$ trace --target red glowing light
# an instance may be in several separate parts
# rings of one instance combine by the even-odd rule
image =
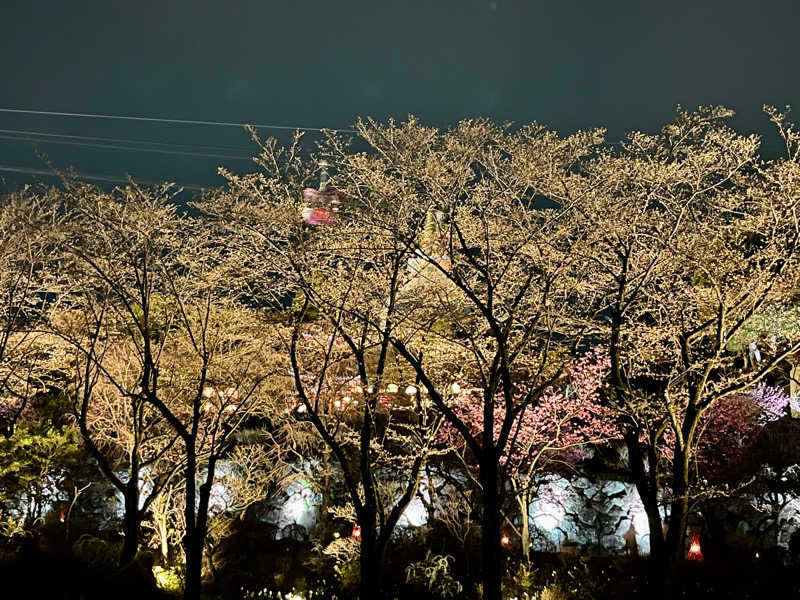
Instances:
[[[702,555],[699,537],[698,533],[692,533],[690,545],[687,557],[688,560],[699,561],[703,561],[703,555]]]
[[[361,529],[359,525],[355,524],[352,531],[351,536],[354,539],[359,540],[361,537]]]

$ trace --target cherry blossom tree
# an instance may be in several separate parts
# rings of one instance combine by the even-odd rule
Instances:
[[[791,151],[786,158],[766,163],[758,159],[759,138],[737,134],[723,123],[732,111],[711,107],[692,112],[679,110],[674,121],[657,134],[631,133],[620,151],[606,151],[583,165],[582,200],[575,205],[575,227],[593,240],[585,246],[584,259],[592,268],[586,290],[587,325],[597,341],[608,348],[611,364],[607,401],[619,411],[619,421],[628,450],[630,473],[646,510],[650,530],[652,581],[659,594],[671,595],[675,565],[684,559],[685,533],[701,424],[717,402],[745,392],[776,369],[800,349],[800,340],[793,336],[778,342],[772,350],[750,347],[758,339],[747,339],[748,357],[735,349],[742,334],[775,307],[796,302],[798,221],[797,136],[775,115]],[[660,511],[665,490],[669,507],[667,532],[665,537]]]
[[[204,545],[208,529],[209,505],[218,462],[235,444],[234,434],[252,415],[271,414],[271,395],[266,392],[273,349],[253,313],[238,302],[238,292],[229,287],[219,253],[223,251],[204,224],[178,210],[168,186],[148,191],[133,184],[110,192],[76,182],[67,182],[65,194],[68,217],[63,268],[70,274],[60,313],[52,319],[51,330],[72,349],[76,419],[85,443],[105,475],[124,497],[126,524],[123,562],[135,556],[143,512],[178,473],[183,478],[184,554],[186,569],[185,597],[195,599],[200,594]],[[125,476],[117,475],[121,465]]]
[[[601,444],[619,435],[613,420],[614,414],[601,403],[601,390],[607,377],[610,362],[604,352],[595,350],[571,362],[563,374],[543,395],[537,404],[518,414],[514,421],[512,438],[501,458],[501,473],[502,489],[509,492],[520,512],[520,526],[515,526],[511,518],[507,523],[519,534],[523,560],[528,561],[531,544],[528,509],[536,494],[537,475],[581,458],[588,444]],[[483,430],[483,413],[480,399],[472,391],[462,390],[452,410],[477,433]],[[464,442],[450,425],[443,429],[441,436],[460,451],[461,458],[468,471],[475,469]],[[495,413],[494,436],[498,435],[502,428],[504,416],[502,408]]]
[[[790,397],[781,389],[772,386],[762,380],[747,393],[723,398],[718,402],[705,414],[699,427],[696,468],[712,479],[730,478],[730,473],[741,465],[758,436],[766,425],[788,415]]]
[[[57,255],[59,214],[49,197],[53,194],[47,190],[40,192],[28,187],[0,198],[0,323],[0,434],[9,437],[13,434],[16,422],[31,399],[51,386],[58,355],[57,344],[42,331],[41,325],[52,305],[57,288],[54,282],[56,269],[52,268]]]
[[[323,459],[331,458],[341,475],[347,494],[346,506],[332,507],[338,517],[353,520],[359,551],[362,598],[379,595],[387,548],[398,523],[417,492],[425,464],[433,452],[433,441],[442,418],[431,409],[413,370],[395,357],[391,338],[402,324],[397,317],[403,296],[409,245],[365,232],[362,224],[351,219],[308,219],[298,206],[304,187],[302,167],[292,167],[291,159],[279,159],[273,146],[265,142],[261,159],[270,177],[242,180],[230,175],[231,191],[198,206],[218,219],[221,226],[227,227],[231,262],[237,266],[258,305],[278,307],[263,314],[266,320],[281,318],[285,325],[283,347],[289,363],[283,364],[289,374],[286,394],[297,432],[311,433],[324,444]],[[264,285],[273,272],[281,275],[282,285]],[[270,165],[281,166],[277,172]]]

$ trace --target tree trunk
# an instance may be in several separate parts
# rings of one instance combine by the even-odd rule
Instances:
[[[184,517],[186,530],[183,539],[183,543],[185,558],[185,579],[184,596],[185,600],[196,600],[200,598],[202,567],[202,546],[198,546],[196,538],[196,517],[197,513],[196,494],[197,458],[193,448],[187,444],[187,463],[185,476],[186,486],[186,494],[184,510]]]
[[[123,567],[131,563],[137,555],[139,543],[139,535],[141,516],[139,507],[138,471],[134,480],[134,471],[132,471],[131,476],[124,492],[124,506],[123,529],[124,538],[123,545],[119,561],[120,566]]]
[[[516,497],[521,511],[521,543],[522,559],[525,564],[529,564],[530,560],[531,538],[529,521],[530,491],[526,488]]]
[[[657,457],[654,448],[648,448],[647,462],[649,467],[645,469],[645,460],[639,440],[639,431],[631,431],[625,438],[632,478],[648,519],[648,527],[650,544],[649,567],[649,581],[651,592],[655,595],[660,593],[663,587],[665,579],[665,539],[663,525],[659,508],[658,496]]]
[[[360,550],[360,592],[359,597],[363,600],[381,597],[382,577],[382,549],[378,547],[378,534],[375,521],[375,512],[367,507],[367,514],[362,514],[359,518],[359,525],[361,529]]]
[[[665,580],[663,587],[663,598],[672,598],[676,596],[677,570],[684,559],[684,547],[688,516],[688,481],[689,473],[688,454],[683,451],[677,451],[673,460],[673,483],[672,487],[673,499],[670,505],[669,525],[665,541],[665,554],[664,558]]]
[[[479,477],[482,488],[483,509],[482,514],[482,530],[481,551],[483,600],[500,600],[502,596],[499,546],[501,533],[500,528],[500,496],[498,486],[498,465],[491,455],[480,462],[480,472]],[[493,452],[486,452],[488,456]]]
[[[184,598],[188,600],[195,600],[199,598],[202,586],[202,563],[206,538],[208,531],[208,514],[211,491],[215,475],[216,457],[212,456],[209,460],[205,481],[199,488],[198,503],[195,518],[192,523],[186,559],[186,584]],[[187,524],[187,535],[190,529]]]
[[[202,545],[198,540],[198,532],[195,526],[187,528],[185,539],[186,550],[185,565],[185,579],[184,600],[195,600],[199,599],[202,585]]]
[[[160,549],[162,557],[166,563],[169,559],[169,533],[166,514],[158,519],[157,524],[158,533],[160,541]]]

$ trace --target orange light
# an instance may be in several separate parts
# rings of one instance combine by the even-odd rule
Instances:
[[[690,547],[689,548],[687,558],[688,560],[699,561],[703,561],[703,557],[700,544],[699,534],[693,532],[691,539]]]
[[[355,524],[352,531],[351,536],[354,539],[359,540],[361,537],[361,529],[359,525]]]
[[[504,533],[501,537],[501,545],[505,547],[509,547],[510,545],[510,539],[508,535]]]

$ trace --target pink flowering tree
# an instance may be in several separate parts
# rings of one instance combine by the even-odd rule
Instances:
[[[528,514],[528,508],[536,495],[536,475],[556,466],[573,464],[584,457],[587,445],[601,443],[617,435],[612,414],[602,405],[600,393],[610,368],[607,354],[597,349],[571,362],[560,378],[544,392],[540,400],[518,413],[514,419],[509,442],[500,458],[502,487],[513,499],[521,514],[520,526],[515,526],[511,519],[506,518],[507,523],[520,537],[523,560],[528,560],[531,544]],[[462,390],[453,409],[462,421],[470,424],[474,436],[483,431],[483,406],[480,396],[468,390]],[[445,426],[440,437],[459,450],[459,455],[470,472],[474,470],[467,448],[452,426]],[[500,434],[505,418],[505,412],[501,403],[494,415],[493,429],[495,440]]]
[[[787,414],[790,397],[783,390],[762,382],[750,389],[749,393],[724,398],[714,405],[702,422],[698,443],[696,468],[714,480],[730,475],[730,469],[740,465],[760,433],[768,423],[776,421]]]

